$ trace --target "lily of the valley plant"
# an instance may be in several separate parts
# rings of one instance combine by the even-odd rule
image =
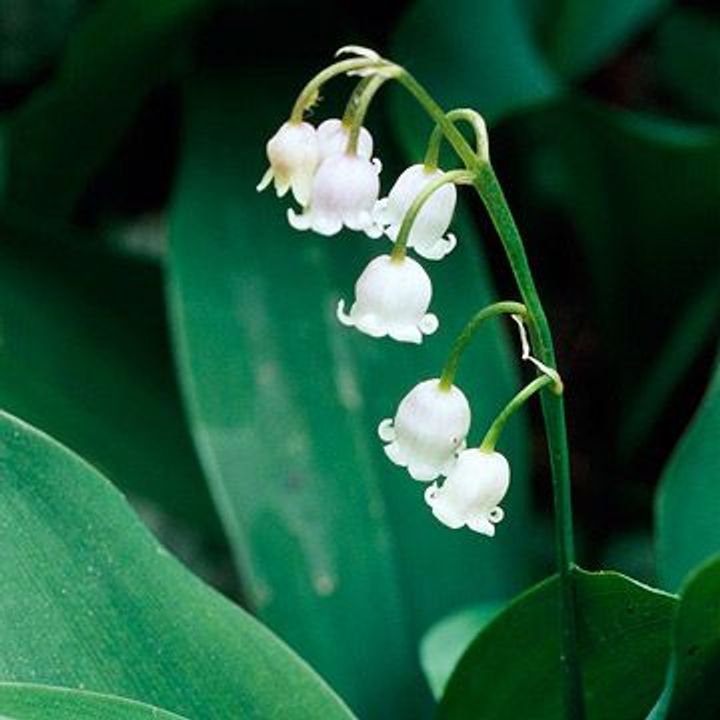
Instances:
[[[299,94],[288,119],[267,143],[269,168],[257,189],[262,190],[273,183],[279,198],[290,192],[298,207],[287,208],[290,226],[332,237],[346,228],[388,245],[358,276],[353,303],[337,302],[338,321],[372,337],[419,344],[439,327],[439,318],[430,308],[433,294],[431,274],[421,265],[422,260],[453,262],[450,254],[459,240],[450,231],[459,186],[472,186],[486,207],[503,246],[519,289],[520,301],[499,301],[474,313],[450,349],[447,362],[438,377],[419,381],[403,396],[394,415],[379,422],[378,433],[389,461],[406,470],[411,479],[427,485],[421,494],[431,516],[451,530],[465,528],[485,536],[495,536],[497,526],[512,509],[510,486],[510,463],[496,448],[507,420],[527,400],[538,392],[543,410],[552,471],[556,518],[556,551],[562,587],[563,663],[568,716],[583,717],[583,694],[576,639],[576,609],[574,601],[574,561],[568,456],[562,395],[563,384],[557,371],[550,329],[530,271],[522,241],[490,161],[486,127],[481,115],[471,109],[442,110],[422,86],[403,68],[362,47],[348,46],[337,53],[349,56],[328,66],[312,79]],[[468,442],[472,410],[464,393],[454,382],[461,356],[483,322],[502,314],[511,315],[521,326],[522,358],[531,361],[536,376],[508,402],[476,445]],[[379,89],[388,81],[398,82],[411,93],[435,123],[424,158],[419,158],[396,179],[386,197],[381,197],[381,161],[373,157],[374,142],[364,123],[368,108]],[[306,120],[306,112],[316,103],[321,88],[339,75],[359,78],[342,118],[325,119],[317,128]],[[441,143],[448,142],[457,157],[458,167],[447,169],[437,167]],[[457,125],[468,124],[475,137],[471,146]]]

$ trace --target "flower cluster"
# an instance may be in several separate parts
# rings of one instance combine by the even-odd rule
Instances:
[[[279,198],[291,192],[300,209],[287,209],[289,225],[300,231],[312,230],[321,235],[334,236],[345,227],[377,240],[383,236],[393,243],[392,252],[373,258],[355,283],[355,298],[347,311],[344,299],[337,304],[338,321],[373,337],[389,337],[399,342],[418,343],[438,328],[438,316],[428,311],[433,295],[431,279],[420,263],[406,255],[409,248],[423,259],[439,261],[455,249],[457,238],[449,231],[457,200],[456,184],[467,181],[468,171],[445,172],[437,167],[437,147],[431,140],[425,162],[412,165],[400,174],[387,196],[380,199],[382,162],[373,156],[374,144],[371,134],[363,125],[364,115],[374,92],[397,69],[369,51],[353,47],[345,49],[358,57],[336,63],[311,80],[300,95],[291,115],[266,145],[269,168],[257,188],[261,191],[273,183]],[[381,421],[378,431],[389,460],[405,468],[413,479],[430,484],[424,497],[434,516],[449,528],[465,527],[491,537],[504,514],[499,505],[508,488],[510,472],[507,461],[498,453],[484,449],[465,449],[472,412],[463,391],[445,379],[431,379],[417,385],[401,402],[394,418]],[[304,111],[316,100],[321,84],[335,73],[362,76],[343,119],[327,119],[316,127],[303,119]],[[483,146],[486,158],[486,138],[480,133],[478,147]],[[484,122],[475,123],[484,132]]]
[[[406,468],[413,479],[432,483],[425,492],[425,500],[438,520],[452,529],[464,527],[489,536],[495,534],[495,524],[503,519],[504,513],[498,505],[507,492],[510,476],[509,464],[501,454],[480,449],[466,449],[466,440],[471,421],[471,409],[464,393],[454,385],[447,387],[437,378],[418,383],[401,401],[394,419],[383,419],[378,428],[378,434],[385,443],[384,452],[396,464]],[[435,480],[441,476],[446,476],[441,486]]]
[[[343,300],[338,303],[337,315],[340,322],[374,337],[389,337],[400,342],[421,343],[424,335],[432,334],[439,325],[437,317],[428,311],[432,298],[432,285],[429,275],[418,262],[406,256],[406,246],[424,259],[439,260],[451,252],[457,242],[455,236],[447,232],[454,214],[457,192],[453,182],[444,182],[446,174],[434,165],[418,164],[411,166],[400,175],[387,196],[380,199],[380,177],[382,162],[373,156],[374,143],[370,132],[361,125],[362,112],[349,119],[328,119],[316,127],[304,120],[291,117],[266,144],[269,167],[257,189],[261,191],[273,183],[278,197],[284,197],[290,189],[301,210],[289,208],[287,212],[289,224],[299,231],[312,230],[324,236],[334,236],[344,228],[361,232],[373,239],[385,237],[395,244],[402,234],[403,222],[413,204],[432,182],[439,185],[422,203],[398,251],[372,259],[355,284],[355,299],[347,312]]]

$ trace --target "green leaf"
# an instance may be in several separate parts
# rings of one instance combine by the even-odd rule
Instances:
[[[28,684],[12,684],[0,683],[0,712],[13,715],[16,720],[101,720],[185,720],[181,716],[144,704],[118,697],[62,688]]]
[[[257,718],[349,718],[348,712],[316,675],[285,646],[248,615],[195,578],[165,551],[130,511],[122,496],[93,468],[42,433],[6,414],[0,414],[0,588],[0,681],[29,682],[89,690],[135,699],[191,717],[224,720],[230,717]]]
[[[434,284],[433,306],[441,316],[441,329],[419,347],[371,338],[337,323],[334,311],[339,297],[350,298],[355,280],[370,257],[389,251],[389,241],[371,241],[354,233],[330,239],[289,229],[284,208],[271,191],[259,196],[253,188],[265,170],[264,143],[281,123],[293,100],[293,86],[266,76],[261,81],[232,76],[224,80],[204,78],[191,90],[184,160],[171,219],[169,297],[190,416],[201,457],[238,562],[250,602],[264,620],[321,671],[362,716],[417,717],[425,689],[415,651],[425,629],[440,616],[471,602],[502,599],[524,587],[529,579],[527,471],[524,423],[513,421],[501,446],[513,465],[513,485],[506,507],[508,517],[494,541],[440,526],[423,502],[423,487],[386,459],[376,432],[379,421],[394,414],[398,402],[417,382],[439,374],[453,338],[475,310],[495,298],[468,223],[458,223],[459,248],[442,263],[427,265]],[[519,382],[499,325],[484,328],[463,362],[458,382],[469,395],[475,415],[471,441],[479,441],[489,422],[516,390]],[[246,113],[246,99],[261,92],[268,101]],[[337,637],[362,637],[350,653]],[[386,143],[378,143],[386,168],[391,166]],[[275,111],[269,103],[274,96],[282,106]]]
[[[176,67],[179,54],[187,45],[189,32],[208,3],[204,0],[100,0],[71,36],[56,76],[10,117],[7,127],[7,181],[5,203],[21,221],[40,215],[45,219],[69,216],[93,173],[108,156],[131,121],[147,93],[160,82],[168,79]]]
[[[562,88],[535,46],[527,18],[514,0],[455,0],[439,3],[429,0],[420,0],[413,4],[399,26],[392,46],[392,59],[406,66],[447,110],[456,107],[472,107],[480,112],[489,124],[493,124],[509,115],[555,98]],[[398,93],[393,110],[402,134],[401,141],[407,143],[414,154],[420,153],[430,128],[428,121],[418,108],[405,96]]]
[[[718,451],[718,439],[720,435],[720,362],[718,362],[708,390],[696,414],[672,455],[662,475],[656,498],[656,542],[659,577],[663,586],[672,589],[677,588],[691,569],[720,550],[720,455]]]
[[[658,70],[661,82],[669,93],[700,119],[720,121],[720,94],[716,91],[720,84],[720,24],[716,16],[697,9],[681,7],[675,10],[660,27],[657,38]]]
[[[720,557],[716,557],[703,565],[689,577],[683,588],[675,622],[673,651],[666,689],[652,715],[652,720],[715,720],[720,714],[720,690],[717,685],[717,678],[720,671],[720,594]]]
[[[559,586],[557,578],[551,578],[536,586],[516,599],[483,629],[463,656],[450,680],[437,713],[439,720],[477,718],[481,708],[483,720],[526,718],[554,720],[562,716]],[[576,574],[579,615],[579,646],[584,676],[588,720],[604,718],[640,718],[645,716],[661,689],[669,650],[669,635],[675,603],[674,597],[648,587],[614,572],[589,573],[580,571]]]
[[[544,23],[543,45],[548,61],[561,76],[572,79],[577,79],[589,74],[622,49],[632,37],[647,27],[652,20],[670,4],[670,0],[554,0],[545,4],[546,19]]]
[[[156,268],[80,247],[82,243],[37,243],[4,235],[0,244],[0,315],[2,347],[0,354],[0,391],[4,409],[46,430],[98,467],[126,492],[152,502],[185,525],[218,536],[217,521],[184,419],[167,342],[161,272]]]
[[[422,667],[435,699],[440,698],[451,675],[458,662],[479,631],[484,628],[498,612],[501,606],[496,603],[472,606],[449,616],[432,626],[421,640],[420,653]]]

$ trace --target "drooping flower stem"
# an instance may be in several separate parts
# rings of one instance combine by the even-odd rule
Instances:
[[[380,68],[385,66],[387,62],[364,58],[353,58],[334,63],[324,69],[312,78],[305,86],[298,96],[293,107],[290,118],[291,123],[298,123],[302,122],[305,111],[316,102],[321,87],[328,81],[335,77],[346,73],[367,70],[374,67]]]
[[[453,384],[460,360],[466,348],[481,325],[487,320],[501,314],[511,314],[523,317],[526,313],[526,309],[523,304],[511,301],[501,301],[483,308],[474,315],[454,341],[440,379],[440,386],[445,389],[450,388]]]
[[[445,173],[427,183],[414,199],[403,219],[398,235],[391,254],[392,259],[398,261],[405,257],[407,246],[412,226],[426,201],[440,188],[448,183],[461,184],[468,184],[474,181],[474,174],[467,170],[454,170]]]
[[[477,157],[489,161],[489,146],[485,122],[481,115],[472,109],[464,108],[458,108],[445,113],[446,118],[454,123],[458,121],[464,121],[471,125],[475,134],[476,148]],[[438,124],[434,129],[429,140],[424,161],[425,166],[431,169],[437,167],[441,143],[445,138],[442,128]]]
[[[515,411],[519,409],[531,396],[554,381],[552,377],[548,375],[540,375],[527,385],[518,393],[514,396],[498,415],[493,422],[479,446],[479,449],[486,452],[493,452],[507,421]]]
[[[374,96],[390,75],[384,74],[379,75],[375,75],[367,80],[366,85],[364,80],[360,83],[363,87],[357,97],[351,120],[350,130],[346,152],[353,155],[357,153],[357,148],[361,129],[369,107]]]
[[[546,389],[540,396],[543,411],[553,482],[556,554],[561,584],[562,666],[564,681],[566,717],[581,720],[585,717],[582,675],[577,642],[577,606],[573,573],[575,566],[569,463],[563,397]],[[467,168],[475,173],[473,183],[487,210],[502,242],[527,312],[526,320],[534,353],[542,363],[552,368],[556,365],[551,333],[529,266],[521,237],[492,166],[476,155],[454,123],[420,84],[407,71],[397,75],[398,81],[416,98],[440,129]]]
[[[342,124],[347,127],[351,127],[353,118],[355,116],[359,103],[359,101],[369,84],[373,78],[371,76],[360,79],[350,96],[346,104],[342,119]]]

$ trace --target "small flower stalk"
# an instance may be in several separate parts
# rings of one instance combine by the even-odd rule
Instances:
[[[393,419],[388,418],[382,421],[378,428],[378,434],[385,443],[384,450],[389,459],[395,464],[406,468],[413,479],[424,482],[432,481],[442,474],[448,474],[455,463],[457,452],[464,448],[471,421],[470,406],[463,392],[455,386],[443,388],[438,378],[419,383],[403,398]]]

